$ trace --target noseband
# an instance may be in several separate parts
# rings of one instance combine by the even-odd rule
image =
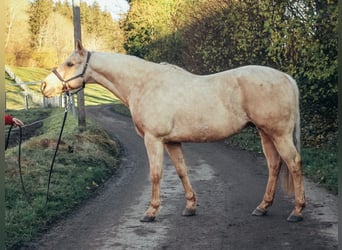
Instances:
[[[62,91],[67,93],[68,95],[70,88],[67,83],[75,79],[80,77],[83,78],[83,83],[82,88],[80,88],[77,92],[84,88],[85,86],[86,81],[85,80],[83,77],[87,69],[89,61],[91,56],[91,52],[88,52],[86,62],[84,67],[82,73],[72,77],[66,80],[64,80],[62,76],[58,73],[57,68],[54,68],[52,71],[56,76],[62,83],[63,87],[62,86]]]

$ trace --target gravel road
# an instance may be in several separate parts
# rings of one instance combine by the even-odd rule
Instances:
[[[181,183],[178,178],[169,158],[165,156],[161,193],[162,197],[162,210],[154,223],[143,223],[139,221],[148,205],[150,197],[150,187],[147,158],[142,139],[136,135],[131,119],[113,112],[110,105],[87,107],[87,116],[95,120],[114,138],[119,140],[123,149],[120,169],[98,192],[96,196],[85,202],[70,215],[56,224],[38,240],[21,249],[59,249],[64,250],[87,249],[128,249],[160,250],[164,249],[177,250],[199,250],[286,249],[308,249],[312,250],[337,249],[337,197],[318,187],[309,181],[305,181],[307,204],[304,214],[304,221],[296,224],[285,221],[293,206],[291,198],[278,190],[274,204],[265,217],[255,217],[250,214],[262,199],[267,179],[267,169],[264,156],[228,146],[222,142],[183,145],[185,157],[189,167],[189,176],[198,197],[198,215],[191,217],[182,217],[181,213],[185,205],[185,199]]]

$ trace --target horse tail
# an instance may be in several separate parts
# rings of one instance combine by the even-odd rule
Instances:
[[[300,117],[299,96],[299,92],[298,87],[296,82],[291,76],[287,75],[288,78],[293,88],[295,96],[295,114],[294,121],[293,140],[294,144],[297,150],[298,154],[300,154]],[[290,194],[294,194],[294,187],[292,174],[290,172],[287,166],[283,167],[282,166],[281,177],[282,183],[282,187],[284,191]]]

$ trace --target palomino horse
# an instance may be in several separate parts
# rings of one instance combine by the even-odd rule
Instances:
[[[254,123],[260,134],[264,153],[267,160],[269,175],[266,190],[263,199],[252,214],[258,216],[265,215],[274,198],[277,181],[282,162],[286,162],[284,179],[288,182],[286,191],[295,193],[295,204],[294,208],[287,221],[299,221],[303,219],[302,212],[305,205],[304,189],[299,149],[300,123],[298,88],[294,80],[286,74],[271,68],[259,66],[246,66],[215,74],[202,76],[193,74],[173,65],[152,63],[132,56],[112,53],[90,52],[84,49],[80,41],[78,41],[74,52],[42,82],[41,91],[47,98],[84,87],[85,82],[94,82],[100,84],[109,90],[125,104],[130,110],[134,124],[138,134],[143,137],[149,161],[152,190],[151,202],[141,221],[152,222],[159,211],[161,205],[160,194],[160,182],[162,174],[163,152],[165,148],[173,162],[184,187],[186,199],[186,209],[182,212],[184,216],[196,215],[196,195],[190,183],[187,172],[187,167],[183,156],[181,142],[206,142],[223,139],[238,132],[249,122]]]

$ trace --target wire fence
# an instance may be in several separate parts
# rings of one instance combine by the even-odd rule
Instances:
[[[50,98],[45,97],[41,94],[34,92],[29,93],[23,92],[19,94],[23,97],[24,107],[27,111],[30,107],[30,104],[35,106],[48,107],[65,107],[65,104],[62,95]],[[18,92],[10,91],[5,91],[5,110],[7,110],[7,104],[6,106],[7,100],[7,94],[13,92],[11,93],[16,93]]]

